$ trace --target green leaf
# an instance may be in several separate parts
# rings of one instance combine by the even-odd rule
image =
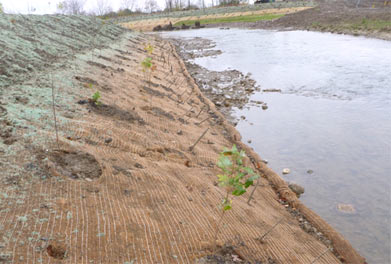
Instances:
[[[240,196],[246,192],[246,188],[245,190],[242,186],[238,186],[238,188],[233,191],[232,194],[236,196]]]
[[[229,181],[229,177],[226,175],[218,175],[218,181],[220,186],[227,186]]]
[[[239,152],[238,151],[238,150],[235,144],[234,144],[232,148],[232,152],[235,153]]]
[[[245,188],[247,188],[252,185],[254,184],[254,180],[258,179],[259,177],[259,175],[255,175],[251,177],[246,180],[245,184]]]
[[[251,168],[245,167],[243,168],[248,174],[253,175],[254,173],[254,172]]]
[[[232,166],[232,161],[227,157],[223,155],[221,155],[217,163],[217,166],[222,169],[224,169],[228,168]]]
[[[226,211],[233,209],[232,208],[232,207],[230,204],[228,205],[223,206],[223,210]]]

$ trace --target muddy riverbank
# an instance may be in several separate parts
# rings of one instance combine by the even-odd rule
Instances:
[[[278,19],[270,21],[263,21],[248,23],[231,23],[206,25],[206,27],[212,28],[219,27],[224,27],[258,29],[289,30],[305,30],[325,32],[329,32],[337,34],[345,34],[357,36],[363,36],[387,40],[391,40],[391,4],[385,6],[383,2],[375,2],[361,1],[361,5],[357,8],[353,5],[348,5],[342,1],[336,1],[338,2],[318,3],[316,7],[287,15]],[[370,8],[373,3],[375,8]]]

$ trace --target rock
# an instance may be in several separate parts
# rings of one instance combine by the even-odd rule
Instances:
[[[353,205],[351,204],[343,204],[341,203],[337,205],[337,210],[343,213],[349,214],[353,214],[357,212],[356,211]]]
[[[314,172],[314,171],[310,169],[311,170],[307,170],[308,175],[309,174],[313,174]]]
[[[141,164],[137,163],[136,162],[134,166],[137,168],[142,169],[144,168]]]
[[[306,221],[303,225],[303,227],[304,231],[309,232],[311,231],[311,225],[307,222]]]
[[[277,92],[281,93],[281,90],[279,89],[264,89],[263,92]]]
[[[183,131],[182,130],[178,130],[177,133],[179,135],[183,135]]]
[[[266,164],[268,164],[268,160],[264,159],[261,160],[261,161]]]
[[[114,140],[111,138],[107,138],[106,140],[105,138],[105,143],[108,144],[112,142]]]
[[[88,100],[79,100],[77,103],[81,105],[87,104],[88,102]]]
[[[183,23],[182,22],[181,29],[188,29],[191,27],[189,26],[188,26]]]
[[[299,197],[301,197],[299,196],[305,192],[305,191],[304,187],[301,186],[297,184],[293,183],[288,185],[291,190]]]
[[[252,143],[252,140],[250,140],[246,141],[250,144]]]
[[[265,104],[261,106],[263,107],[262,108],[263,110],[267,110],[268,108],[269,107]]]
[[[162,27],[163,26],[159,25],[155,27],[154,26],[153,31],[157,32],[155,31],[162,31]]]
[[[283,169],[282,173],[285,174],[289,174],[291,172],[289,168],[284,168],[286,169]]]

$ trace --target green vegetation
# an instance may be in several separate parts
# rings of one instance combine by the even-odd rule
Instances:
[[[3,6],[1,2],[0,5],[0,13],[3,13]]]
[[[222,213],[219,221],[216,226],[215,233],[215,245],[219,231],[225,212],[232,209],[232,204],[231,195],[236,196],[240,196],[247,192],[247,188],[253,185],[255,180],[259,178],[259,175],[254,172],[251,168],[245,167],[243,163],[243,159],[246,156],[244,150],[238,151],[236,145],[232,145],[234,146],[230,149],[225,148],[220,154],[217,166],[222,170],[222,174],[217,175],[218,179],[219,186],[225,188],[226,193],[221,203],[221,207]]]
[[[391,21],[382,20],[372,19],[367,19],[365,18],[361,21],[353,24],[350,26],[354,29],[361,30],[382,30],[386,29],[391,30]]]
[[[281,14],[265,14],[263,15],[250,15],[238,16],[228,17],[214,18],[210,18],[198,20],[187,20],[178,22],[173,26],[179,26],[183,24],[188,25],[188,26],[193,25],[196,21],[200,21],[201,24],[212,24],[223,23],[244,22],[255,22],[263,20],[270,20],[279,18],[285,15]]]
[[[93,95],[92,97],[92,101],[95,105],[99,105],[102,103],[98,100],[102,97],[101,96],[100,94],[99,91],[96,91]]]

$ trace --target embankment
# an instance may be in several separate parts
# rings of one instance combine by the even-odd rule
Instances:
[[[7,263],[50,263],[62,261],[70,263],[194,263],[210,252],[214,228],[219,215],[217,207],[224,191],[216,185],[216,175],[220,172],[215,164],[220,150],[235,143],[249,154],[247,164],[254,166],[263,176],[251,206],[247,204],[247,195],[234,200],[233,210],[228,213],[218,239],[234,256],[252,263],[310,263],[319,257],[316,263],[365,263],[345,240],[321,219],[301,204],[279,177],[262,164],[257,154],[240,142],[240,136],[200,91],[171,44],[156,38],[136,33],[90,18],[54,16],[30,17],[1,15],[1,33],[0,138],[0,261]],[[323,241],[301,229],[299,218],[314,224],[323,235]],[[142,70],[141,61],[150,56],[156,68],[150,76]],[[266,233],[280,220],[279,224],[261,244],[257,239]],[[207,129],[206,134],[192,151],[188,150]],[[91,98],[98,91],[101,96],[97,105]],[[30,35],[25,35],[23,22],[31,28]],[[148,45],[154,47],[151,55],[144,48]],[[57,111],[54,123],[53,107]],[[58,143],[56,139],[56,122],[58,130]]]

